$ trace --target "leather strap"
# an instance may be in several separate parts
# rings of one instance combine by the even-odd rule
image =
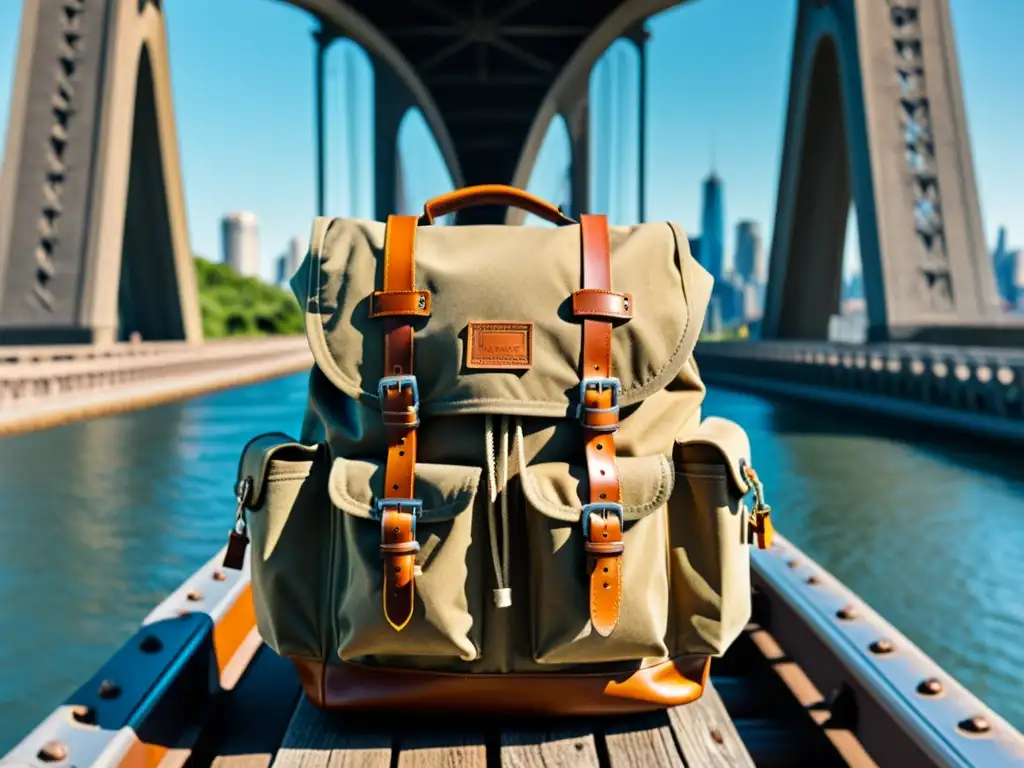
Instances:
[[[370,318],[390,316],[429,316],[431,312],[431,295],[429,291],[401,290],[394,291],[382,291],[374,292],[371,297]]]
[[[631,294],[620,293],[604,290],[584,289],[572,293],[572,312],[575,317],[589,317],[606,318],[616,320],[630,320],[633,315]]]
[[[581,403],[580,413],[589,483],[590,508],[583,507],[584,544],[590,567],[590,617],[595,631],[602,636],[610,635],[618,622],[621,599],[621,562],[624,547],[621,512],[621,485],[615,457],[615,446],[612,433],[618,429],[618,381],[611,379],[611,350],[612,324],[610,320],[588,319],[583,320]],[[610,244],[606,217],[602,215],[583,215],[580,220],[582,245],[582,294],[589,296],[599,292],[611,294]]]
[[[415,555],[420,550],[416,538],[416,520],[420,510],[412,503],[387,503],[392,499],[413,502],[418,422],[418,388],[414,380],[390,377],[413,377],[413,329],[410,316],[420,315],[418,296],[426,295],[426,308],[430,307],[430,293],[416,291],[414,252],[417,217],[391,215],[387,222],[382,291],[374,296],[417,296],[417,301],[390,303],[387,311],[376,313],[385,316],[385,376],[379,389],[382,418],[386,427],[388,446],[383,497],[378,503],[381,521],[381,553],[384,561],[383,592],[383,608],[387,622],[398,632],[412,619],[414,607],[414,577]]]
[[[486,184],[461,188],[439,196],[428,201],[425,205],[421,223],[431,226],[436,218],[468,208],[486,205],[499,205],[520,208],[556,225],[575,224],[574,220],[562,213],[561,209],[519,188],[498,184]]]

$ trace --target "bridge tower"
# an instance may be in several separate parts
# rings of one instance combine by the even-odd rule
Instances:
[[[997,343],[1007,329],[999,313],[992,265],[985,243],[948,0],[800,0],[792,59],[790,87],[763,332],[764,338],[825,339],[830,315],[838,311],[845,230],[851,198],[856,205],[870,340],[912,340],[957,343]]]
[[[25,0],[4,166],[0,186],[0,344],[110,343],[137,331],[147,340],[202,340],[193,260],[189,245],[168,66],[167,43],[160,0],[85,2],[81,0]]]

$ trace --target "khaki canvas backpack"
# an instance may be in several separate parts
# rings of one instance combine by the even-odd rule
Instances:
[[[308,255],[291,284],[305,312],[308,341],[315,359],[301,436],[261,435],[244,449],[238,477],[239,517],[225,565],[240,567],[251,534],[251,577],[258,627],[268,646],[294,662],[310,700],[322,707],[387,707],[515,713],[592,714],[652,709],[691,702],[702,694],[711,657],[723,654],[750,618],[750,538],[765,546],[771,530],[764,506],[749,514],[742,498],[757,486],[744,430],[721,418],[700,419],[704,388],[693,358],[713,280],[690,255],[686,234],[672,223],[609,228],[604,216],[565,217],[560,210],[514,187],[490,186],[465,188],[427,203],[423,217],[391,216],[387,222],[316,218]],[[436,217],[479,203],[518,206],[561,226],[430,226]]]

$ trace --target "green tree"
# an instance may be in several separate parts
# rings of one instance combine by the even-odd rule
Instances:
[[[302,334],[304,329],[304,320],[301,308],[292,294],[275,286],[269,285],[256,278],[240,276],[226,264],[211,262],[197,255],[195,262],[204,337],[210,339],[234,336],[260,336],[278,334]]]

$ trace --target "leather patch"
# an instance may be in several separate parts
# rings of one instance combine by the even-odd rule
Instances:
[[[469,322],[467,333],[466,367],[472,369],[528,370],[532,367],[533,347],[533,323]]]

